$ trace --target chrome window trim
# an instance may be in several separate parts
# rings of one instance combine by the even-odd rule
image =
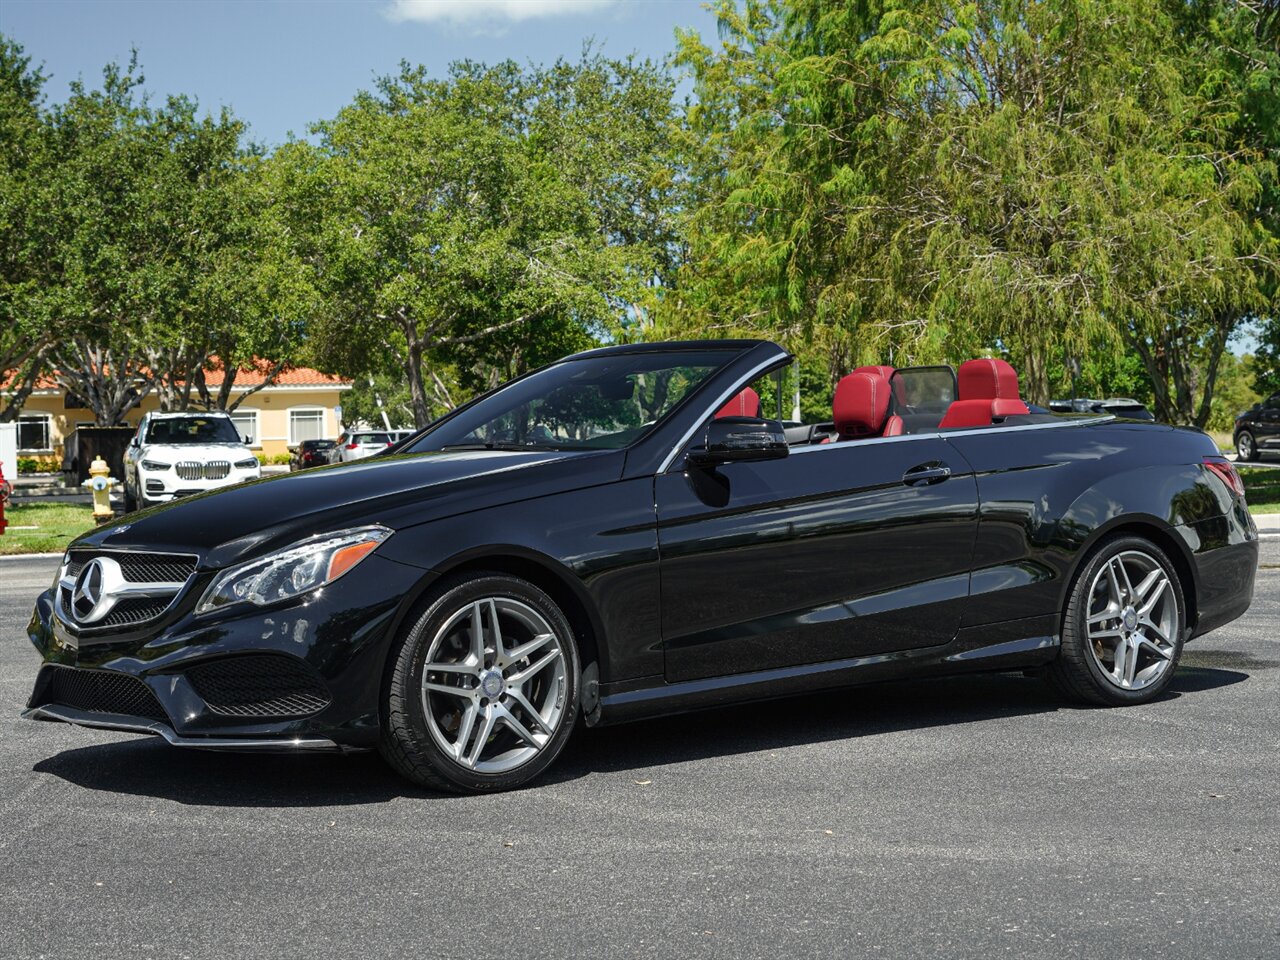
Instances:
[[[705,425],[711,415],[722,406],[735,394],[741,390],[743,384],[748,385],[763,373],[776,366],[781,366],[794,361],[794,357],[784,352],[780,355],[776,355],[756,365],[740,380],[732,387],[722,392],[714,403],[708,405],[704,414],[686,432],[674,446],[656,470],[654,475],[660,475],[666,473],[700,427]]]
[[[873,437],[853,441],[835,442],[828,444],[806,444],[791,449],[788,456],[833,449],[849,449],[852,444],[860,448],[886,443],[925,438],[947,439],[951,437],[978,435],[988,435],[995,431],[1002,435],[1006,433],[1087,425],[1111,421],[1118,419],[1112,415],[1101,415],[1093,418],[1052,423],[1023,424],[1007,426],[1000,425],[959,429],[937,430],[914,434],[905,434],[889,437]]]

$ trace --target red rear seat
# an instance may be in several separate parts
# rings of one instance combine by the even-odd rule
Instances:
[[[882,436],[889,416],[890,387],[885,377],[871,368],[861,368],[841,379],[837,385],[833,399],[833,420],[839,441]]]
[[[734,416],[761,418],[761,403],[758,393],[748,386],[733,397],[713,416],[717,419]]]
[[[1010,364],[999,358],[979,358],[962,363],[957,373],[959,399],[950,405],[940,424],[939,428],[985,426],[991,424],[992,418],[1029,413],[1029,409],[1019,397],[1017,374]]]

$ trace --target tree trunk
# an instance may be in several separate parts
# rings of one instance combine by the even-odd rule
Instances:
[[[418,334],[415,323],[402,314],[407,346],[407,355],[405,369],[409,384],[413,414],[416,428],[421,429],[427,426],[431,421],[429,404],[423,374],[423,362],[424,344]]]
[[[1047,346],[1039,342],[1031,342],[1024,347],[1020,375],[1020,387],[1023,398],[1033,403],[1046,406],[1050,398],[1048,378]]]

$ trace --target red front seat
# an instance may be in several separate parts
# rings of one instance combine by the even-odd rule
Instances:
[[[717,419],[725,417],[738,416],[760,418],[762,409],[759,394],[748,386],[730,399],[713,417]]]
[[[837,433],[837,440],[841,441],[882,436],[885,428],[889,410],[890,388],[887,379],[878,373],[858,370],[842,378],[837,385],[833,399],[833,419]]]
[[[957,373],[959,400],[964,401],[988,400],[990,404],[991,416],[1004,416],[1030,413],[1027,405],[1020,399],[1017,374],[1012,366],[1004,360],[996,358],[982,358],[967,361],[961,364]]]

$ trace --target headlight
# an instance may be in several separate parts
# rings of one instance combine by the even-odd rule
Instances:
[[[266,605],[297,597],[336,580],[368,556],[392,531],[380,526],[369,526],[340,531],[312,538],[254,561],[231,568],[220,574],[206,591],[196,609],[197,615],[241,604]]]
[[[170,464],[144,459],[140,462],[140,466],[144,469],[151,471],[164,471],[170,469]]]
[[[238,469],[251,469],[259,466],[259,461],[255,458],[250,458],[235,463],[235,467]]]

